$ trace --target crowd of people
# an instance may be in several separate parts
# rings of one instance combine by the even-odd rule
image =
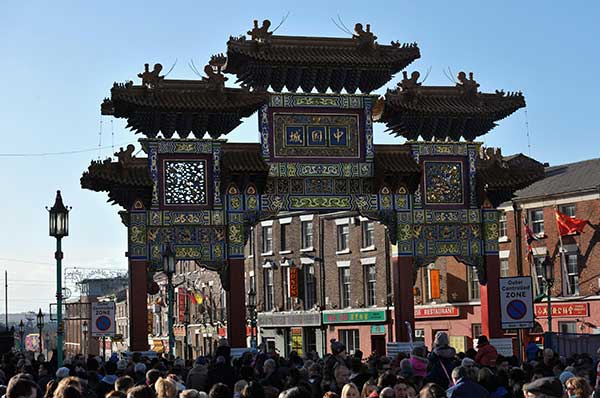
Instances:
[[[83,397],[152,398],[426,398],[589,398],[596,394],[600,398],[600,367],[588,353],[561,358],[550,349],[541,350],[532,342],[527,347],[525,360],[520,364],[515,356],[506,357],[499,354],[484,335],[479,337],[477,347],[458,354],[450,345],[447,333],[438,332],[430,352],[423,346],[414,346],[410,354],[400,354],[393,358],[373,354],[365,358],[359,350],[350,354],[341,342],[332,339],[330,353],[321,358],[312,352],[301,356],[292,351],[285,359],[275,351],[268,352],[264,349],[251,350],[233,359],[226,340],[222,341],[213,356],[197,358],[187,363],[179,358],[153,357],[134,354],[126,359],[114,354],[106,362],[95,356],[84,357],[80,355],[66,359],[62,367],[56,368],[55,356],[48,362],[42,355],[34,359],[32,353],[12,353],[4,355],[0,367],[0,396],[8,398],[78,398]]]

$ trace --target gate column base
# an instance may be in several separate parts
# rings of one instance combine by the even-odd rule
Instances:
[[[128,294],[129,304],[129,351],[148,351],[148,317],[147,294],[147,264],[145,260],[129,260],[129,290]]]
[[[228,259],[229,271],[229,290],[227,293],[227,335],[229,343],[231,347],[246,347],[246,306],[245,301],[246,295],[245,290],[244,263],[244,259]]]
[[[406,322],[410,325],[410,330],[414,333],[415,322],[414,313],[413,276],[413,257],[407,256],[394,256],[392,259],[392,269],[394,304],[394,336],[396,342],[407,342],[411,340]]]
[[[499,338],[503,336],[501,325],[500,290],[499,289],[500,265],[499,254],[485,255],[484,259],[485,263],[484,265],[486,274],[486,285],[480,285],[480,292],[482,333],[489,338]]]

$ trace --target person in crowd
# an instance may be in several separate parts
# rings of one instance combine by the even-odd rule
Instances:
[[[200,392],[194,389],[186,389],[180,393],[179,398],[200,398]]]
[[[358,389],[356,385],[352,383],[348,383],[343,386],[340,397],[343,398],[359,398],[360,394]]]
[[[155,385],[156,394],[156,398],[177,398],[177,389],[176,384],[172,379],[160,377],[156,382]]]
[[[377,391],[377,386],[373,383],[370,381],[366,383],[363,386],[361,393],[361,398],[366,398],[370,397],[371,394],[375,392],[378,396]]]
[[[585,378],[581,377],[572,377],[567,380],[564,384],[566,393],[568,398],[591,398],[593,391],[591,386],[589,382]]]
[[[446,389],[452,384],[451,373],[455,366],[455,362],[456,350],[449,345],[449,338],[446,332],[438,332],[434,339],[434,347],[428,358],[428,372],[423,383],[434,382]]]
[[[216,383],[216,384],[212,386],[208,395],[209,398],[231,398],[231,390],[226,384],[222,383]]]
[[[241,396],[241,394],[242,390],[249,384],[245,381],[247,380],[240,379],[242,380],[238,380],[234,385],[234,392],[233,397],[236,398],[240,398]]]
[[[523,388],[527,398],[559,398],[563,397],[563,390],[562,386],[560,382],[557,378],[553,377],[543,377],[533,381],[530,383],[526,384]]]
[[[104,369],[105,375],[100,381],[97,388],[96,387],[96,392],[99,397],[103,397],[109,392],[115,389],[115,384],[117,377],[116,375],[117,367],[116,363],[112,361],[107,361],[104,365]]]
[[[392,387],[386,387],[382,389],[379,395],[379,398],[395,398],[395,393]]]
[[[433,383],[427,383],[426,385],[422,387],[419,393],[419,398],[446,398],[446,392],[442,387],[437,384]]]
[[[483,387],[469,377],[466,368],[459,366],[452,370],[452,381],[453,385],[447,390],[447,398],[490,398],[489,392]]]
[[[198,357],[194,363],[194,367],[189,371],[186,380],[186,387],[200,391],[204,391],[208,390],[208,371],[207,362],[204,357]]]
[[[134,377],[134,383],[136,386],[140,385],[144,385],[146,380],[145,376],[146,374],[147,368],[145,364],[141,362],[135,363],[135,364],[133,368],[134,372],[133,379]]]
[[[120,391],[124,393],[128,393],[126,392],[135,385],[134,383],[134,379],[131,377],[126,375],[124,376],[118,377],[115,382],[115,389],[116,391]]]
[[[393,388],[394,389],[395,397],[398,398],[408,398],[409,396],[409,392],[412,387],[413,391],[414,389],[407,380],[401,377],[398,377],[397,381]]]
[[[215,364],[209,368],[208,372],[208,376],[209,386],[211,387],[218,383],[222,383],[227,385],[230,391],[232,390],[235,382],[235,373],[233,368],[227,361],[226,356],[220,355],[216,357]],[[228,346],[222,345],[221,347],[223,352],[227,352]]]
[[[529,341],[525,349],[526,356],[527,360],[527,362],[532,362],[537,360],[538,354],[540,350],[540,349],[534,340],[530,340],[532,341]]]
[[[414,377],[425,378],[427,375],[427,369],[428,361],[426,357],[426,350],[424,346],[417,346],[413,348],[410,357],[410,361]]]
[[[27,375],[23,374],[17,374],[10,379],[7,386],[5,394],[6,398],[35,398],[37,395],[37,386]]]
[[[127,393],[127,398],[154,398],[154,394],[153,390],[149,387],[145,385],[141,385],[131,388]]]
[[[343,387],[350,382],[350,371],[347,367],[343,365],[338,365],[334,370],[334,378],[333,382],[329,385],[329,390],[334,392],[339,395],[340,395]]]
[[[498,354],[496,349],[490,343],[486,335],[480,335],[477,340],[477,353],[475,357],[475,360],[479,365],[489,367],[496,365],[496,361]]]

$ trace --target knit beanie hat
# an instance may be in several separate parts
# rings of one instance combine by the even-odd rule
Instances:
[[[331,350],[333,354],[333,355],[337,355],[346,350],[346,348],[344,344],[340,342],[335,339],[332,339],[330,340],[331,344]]]

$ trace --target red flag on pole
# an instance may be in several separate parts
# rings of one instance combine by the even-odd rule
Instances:
[[[569,235],[582,232],[586,224],[588,224],[589,220],[578,219],[567,215],[556,210],[555,209],[555,214],[560,236]]]

